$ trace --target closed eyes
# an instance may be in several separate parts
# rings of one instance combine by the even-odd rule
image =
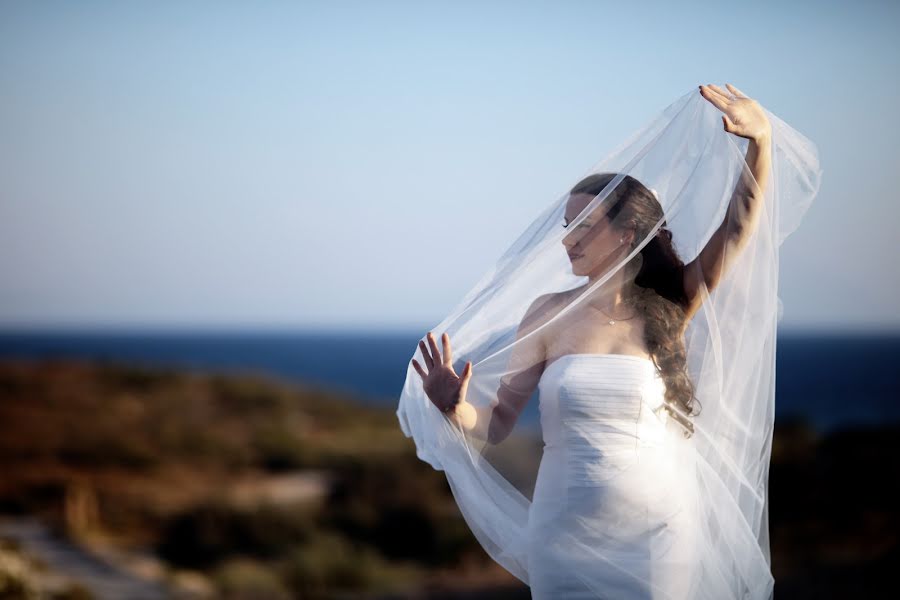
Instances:
[[[583,222],[579,224],[579,227],[589,227],[592,225],[584,220]],[[563,228],[567,228],[569,224],[568,222],[564,222],[562,226]]]

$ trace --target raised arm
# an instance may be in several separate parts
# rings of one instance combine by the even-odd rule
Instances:
[[[724,113],[722,117],[725,131],[748,139],[749,143],[741,176],[732,195],[724,220],[697,257],[684,267],[684,287],[688,302],[686,309],[687,321],[696,313],[707,293],[713,290],[746,245],[757,226],[764,200],[763,195],[769,179],[771,167],[771,125],[759,103],[745,95],[732,85],[726,84],[733,96],[717,86],[700,86],[700,94]]]

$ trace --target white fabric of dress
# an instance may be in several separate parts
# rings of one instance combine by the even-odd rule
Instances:
[[[570,354],[557,358],[545,369],[539,385],[541,423],[544,434],[544,447],[529,517],[529,571],[533,598],[598,598],[579,576],[588,560],[593,576],[603,579],[610,598],[691,598],[692,571],[696,558],[696,513],[693,495],[695,480],[681,457],[680,448],[688,443],[677,429],[670,427],[666,412],[661,410],[665,386],[651,360],[629,354]],[[607,526],[599,532],[588,524],[600,522]]]

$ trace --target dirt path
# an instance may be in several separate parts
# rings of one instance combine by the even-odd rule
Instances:
[[[42,561],[54,572],[78,582],[88,589],[98,600],[118,600],[122,599],[139,600],[162,600],[172,597],[172,593],[160,584],[137,577],[119,568],[66,540],[56,536],[45,526],[38,521],[26,518],[16,519],[2,518],[0,522],[0,536],[17,542],[24,553]]]

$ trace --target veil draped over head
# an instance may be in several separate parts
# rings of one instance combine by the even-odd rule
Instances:
[[[551,575],[595,597],[625,597],[623,590],[649,590],[647,597],[770,598],[773,590],[768,536],[767,487],[774,419],[776,328],[782,309],[777,293],[779,246],[798,225],[818,190],[821,173],[814,144],[766,110],[771,126],[771,169],[753,231],[739,244],[725,244],[717,262],[704,264],[700,253],[717,236],[736,240],[741,228],[733,216],[756,183],[744,159],[750,141],[724,131],[720,112],[695,89],[679,98],[547,206],[433,331],[439,348],[445,331],[452,345],[452,367],[458,375],[472,362],[465,399],[480,417],[472,430],[441,412],[424,391],[422,378],[410,364],[396,411],[403,432],[414,440],[418,457],[444,472],[465,520],[489,556],[535,590]],[[696,282],[691,297],[702,301],[692,310],[685,309],[687,280]],[[427,364],[419,348],[414,358]]]

